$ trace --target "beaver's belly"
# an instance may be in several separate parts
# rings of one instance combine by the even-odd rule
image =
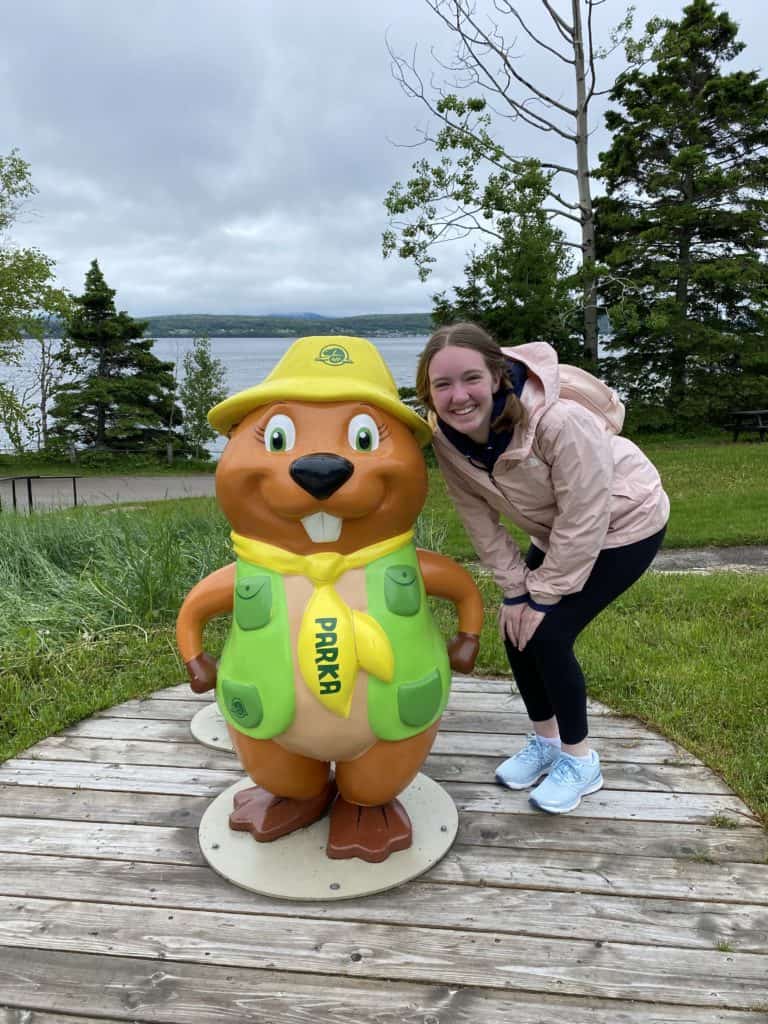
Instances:
[[[298,665],[297,654],[298,634],[304,611],[313,592],[313,584],[303,577],[289,576],[284,579],[288,607],[295,686],[295,717],[290,727],[275,740],[289,751],[320,760],[350,760],[361,755],[377,741],[368,723],[367,702],[367,673],[359,671],[356,676],[349,718],[341,718],[322,706],[305,684]],[[364,569],[355,569],[345,573],[335,585],[336,592],[352,609],[363,611],[367,610],[367,600]]]

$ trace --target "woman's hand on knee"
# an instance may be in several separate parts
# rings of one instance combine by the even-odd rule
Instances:
[[[518,639],[517,644],[518,650],[522,652],[535,633],[537,629],[545,617],[545,613],[534,609],[527,605],[522,605],[522,612],[518,628]]]
[[[513,646],[518,647],[520,624],[523,611],[528,606],[521,602],[520,604],[510,605],[501,604],[499,611],[499,628],[502,641],[509,640]]]

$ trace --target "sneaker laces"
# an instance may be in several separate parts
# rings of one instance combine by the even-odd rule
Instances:
[[[533,763],[537,764],[544,760],[545,755],[544,744],[541,742],[536,734],[533,733],[528,735],[526,746],[519,752],[517,756],[521,761]]]
[[[581,766],[567,755],[562,755],[556,762],[550,773],[549,778],[555,782],[583,782]],[[585,768],[590,766],[585,765]]]

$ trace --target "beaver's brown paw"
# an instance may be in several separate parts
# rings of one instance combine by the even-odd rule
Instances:
[[[382,862],[393,852],[409,848],[412,841],[412,828],[408,814],[397,799],[384,805],[369,807],[352,804],[338,796],[331,810],[327,854],[329,858],[342,859],[357,857],[368,862]]]
[[[473,671],[479,648],[479,637],[475,634],[460,632],[447,644],[447,649],[451,668],[456,671],[467,674]]]
[[[190,680],[191,689],[196,693],[205,693],[216,686],[218,661],[206,652],[202,653],[185,663]]]
[[[270,842],[313,823],[323,817],[336,795],[336,784],[331,779],[319,796],[303,800],[279,797],[258,786],[239,791],[234,798],[234,809],[229,819],[230,828],[237,831],[248,831],[258,842]]]

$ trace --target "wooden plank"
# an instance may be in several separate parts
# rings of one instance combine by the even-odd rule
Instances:
[[[741,1009],[750,1009],[768,974],[768,955],[651,947],[596,941],[526,938],[525,942],[494,932],[477,932],[345,922],[343,930],[333,921],[296,920],[261,914],[257,929],[248,915],[145,907],[138,916],[133,908],[73,901],[0,897],[0,944],[27,949],[44,949],[132,957],[153,957],[168,961],[322,974],[332,976],[477,986],[509,992],[556,988],[558,994]]]
[[[711,864],[683,858],[660,858],[582,853],[577,858],[571,850],[548,850],[543,858],[539,851],[455,845],[446,857],[425,876],[432,881],[468,885],[547,890],[718,902],[768,904],[768,864]],[[196,830],[188,829],[47,821],[39,819],[0,818],[0,851],[55,856],[84,857],[159,863],[204,864],[198,846]]]
[[[759,826],[757,820],[747,806],[735,795],[696,793],[685,794],[652,792],[613,791],[604,789],[584,800],[568,816],[570,820],[580,817],[680,822],[693,823],[707,823],[715,816],[722,815],[745,825]],[[449,792],[460,811],[468,810],[502,814],[542,814],[529,803],[527,791],[511,791],[494,784],[478,785],[450,782],[446,782],[443,787]]]
[[[77,735],[64,736],[58,735],[42,741],[25,751],[25,757],[40,760],[78,760],[101,763],[121,762],[125,764],[199,767],[214,770],[232,770],[237,763],[232,752],[216,751],[202,746],[192,739],[182,743],[94,738]],[[650,790],[669,792],[694,792],[727,794],[731,791],[713,772],[701,765],[681,765],[615,764],[611,762],[605,765],[603,772],[607,789]],[[499,759],[485,757],[433,755],[426,760],[424,770],[435,780],[481,783],[492,782]]]
[[[164,721],[185,721],[189,722],[200,709],[200,702],[188,699],[171,700],[145,698],[131,700],[94,714],[93,718],[123,718],[156,719]]]
[[[624,942],[713,950],[720,943],[726,943],[738,952],[764,953],[768,947],[768,913],[765,906],[631,897],[493,887],[444,884],[418,880],[395,891],[335,903],[279,901],[233,886],[204,866],[158,864],[57,856],[54,863],[50,856],[5,853],[0,874],[0,894],[20,897],[53,895],[61,899],[102,902],[108,893],[110,903],[234,912],[254,915],[278,913],[285,917],[362,921],[546,936]]]
[[[4,863],[5,853],[33,853],[49,857],[68,856],[115,859],[123,861],[147,861],[155,863],[188,864],[202,865],[206,863],[199,849],[196,829],[97,823],[85,823],[40,819],[0,818],[0,864]],[[51,870],[56,866],[51,860]]]
[[[173,827],[198,827],[202,815],[210,803],[210,798],[160,794],[126,793],[115,794],[109,791],[87,790],[63,790],[51,787],[27,787],[0,783],[0,814],[12,817],[28,817],[32,815],[53,820],[92,821]],[[747,859],[755,859],[751,852]]]
[[[14,1008],[0,1006],[0,1024],[119,1024],[127,1018],[107,1017],[86,1017],[79,1015],[62,1015],[61,1013],[51,1014],[34,1010],[28,1007]]]
[[[165,793],[183,795],[202,795],[213,797],[244,775],[235,761],[232,770],[195,769],[115,764],[100,765],[97,772],[87,762],[73,761],[39,761],[17,757],[0,765],[0,782],[12,782],[24,786],[49,786],[65,788],[82,788],[108,790],[115,792]]]
[[[180,700],[193,701],[203,705],[214,702],[214,691],[212,690],[201,693],[195,693],[187,682],[181,682],[179,684],[151,692],[148,696],[152,699],[167,700]]]
[[[502,815],[464,810],[460,815],[458,841],[464,845],[539,850],[539,857],[547,857],[551,851],[570,851],[572,855],[591,853],[622,855],[629,850],[648,858],[665,857],[709,863],[768,863],[768,834],[762,829],[741,824],[734,828],[711,825],[693,825],[601,819],[597,829],[593,819],[545,815],[526,817],[522,815]]]
[[[458,688],[455,684],[452,688],[448,707],[455,710],[494,711],[504,711],[527,715],[523,701],[518,692],[501,692],[497,691],[489,692],[472,688]],[[603,717],[624,718],[606,707],[590,702],[589,709],[589,717]]]
[[[97,738],[110,738],[127,740],[151,740],[161,742],[196,742],[190,731],[190,721],[172,721],[108,718],[102,717],[96,718],[92,717],[84,720],[62,731],[58,736],[89,736]]]
[[[551,850],[623,855],[629,849],[648,857],[678,857],[712,862],[765,863],[768,859],[768,836],[763,829],[752,827],[720,828],[709,825],[601,820],[597,829],[593,820],[545,815],[498,815],[463,810],[459,820],[459,838],[465,844],[488,847],[538,850],[540,856]],[[0,812],[8,817],[28,818],[33,813],[36,817],[62,821],[133,823],[141,825],[197,828],[202,814],[210,802],[210,798],[160,794],[125,793],[91,790],[69,790],[47,787],[33,788],[0,784]]]
[[[762,1024],[760,1015],[753,1012],[718,1008],[565,997],[549,993],[509,993],[481,988],[347,978],[339,981],[298,971],[288,977],[279,971],[164,962],[136,958],[110,957],[108,964],[99,956],[43,950],[7,948],[0,956],[0,990],[8,1007],[32,1007],[42,1012],[111,1015],[120,1020],[150,1024],[307,1024],[310,1020],[330,1024],[479,1024],[560,1024],[716,1024]],[[12,1017],[2,1024],[27,1024]]]
[[[525,713],[517,713],[504,710],[474,711],[456,710],[449,706],[443,715],[440,728],[442,732],[458,731],[462,732],[525,735],[531,731],[530,721]],[[589,724],[589,736],[594,737],[614,737],[645,738],[654,735],[647,728],[634,720],[607,715],[593,716]]]
[[[706,766],[694,764],[666,765],[605,761],[601,767],[606,789],[690,793],[730,794],[732,790]],[[500,763],[499,758],[462,755],[431,754],[427,759],[422,770],[438,781],[451,781],[480,784],[493,782],[495,769]]]
[[[197,742],[190,736],[187,742],[164,742],[139,740],[106,739],[78,736],[53,736],[34,745],[24,752],[24,757],[44,761],[82,761],[99,764],[120,763],[127,765],[151,765],[184,768],[200,768],[219,771],[241,770],[234,752],[215,750]]]
[[[652,738],[648,735],[637,739],[619,738],[601,739],[594,744],[600,755],[602,761],[623,761],[662,764],[668,762],[683,764],[699,763],[694,757],[667,740]],[[521,747],[524,739],[523,732],[516,736],[491,733],[486,734],[476,733],[450,732],[440,730],[431,751],[438,754],[462,754],[498,757],[502,760]]]

